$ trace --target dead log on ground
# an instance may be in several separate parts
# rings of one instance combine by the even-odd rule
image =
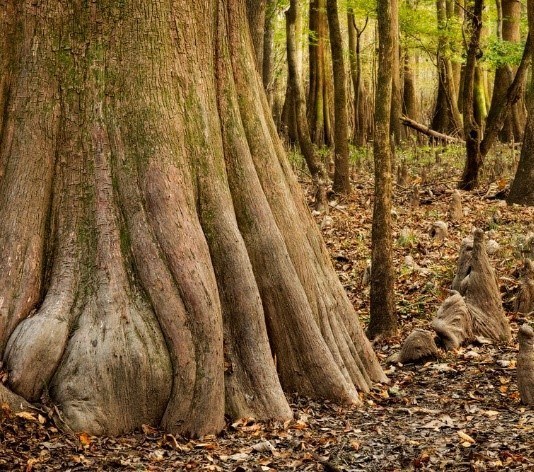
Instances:
[[[402,116],[400,119],[402,124],[430,137],[436,139],[450,143],[463,143],[464,141],[458,138],[440,133],[431,129],[424,125],[413,120],[406,116]]]

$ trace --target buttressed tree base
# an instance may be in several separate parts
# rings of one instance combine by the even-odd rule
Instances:
[[[255,63],[244,0],[167,1],[33,2],[8,0],[0,2],[0,325],[0,353],[8,373],[7,388],[30,402],[38,402],[46,392],[72,430],[98,434],[119,434],[149,423],[176,433],[201,435],[222,429],[225,412],[233,417],[290,418],[292,414],[282,390],[353,405],[359,402],[358,392],[385,377],[334,271],[319,232],[308,211],[274,128]]]

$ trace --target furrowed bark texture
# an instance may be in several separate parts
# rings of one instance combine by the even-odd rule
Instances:
[[[358,392],[385,378],[329,260],[328,254],[289,167],[272,121],[259,74],[254,73],[255,55],[248,29],[246,0],[89,2],[0,2],[0,65],[3,71],[0,80],[0,353],[8,373],[7,388],[29,401],[38,401],[46,393],[72,429],[95,434],[120,434],[145,424],[159,425],[175,433],[201,435],[222,429],[225,412],[233,417],[290,418],[292,414],[282,390],[345,403],[358,403]]]
[[[337,0],[327,0],[327,14],[329,27],[333,69],[334,93],[334,102],[335,124],[334,128],[335,154],[335,168],[333,184],[333,190],[340,194],[350,194],[349,165],[348,122],[346,85],[346,77],[343,53],[343,45],[338,11]]]
[[[470,7],[465,10],[468,17],[468,23],[470,27],[470,37],[467,52],[463,85],[463,107],[464,133],[466,145],[466,160],[459,188],[465,190],[471,190],[477,187],[479,170],[482,165],[483,159],[480,149],[480,145],[482,138],[482,130],[475,116],[475,80],[477,64],[477,56],[479,53],[482,28],[482,15],[484,3],[483,0],[476,0],[469,2]]]
[[[399,327],[395,311],[394,294],[394,276],[392,254],[392,226],[391,219],[392,197],[392,161],[390,141],[390,127],[392,84],[392,55],[394,51],[394,33],[391,21],[392,9],[389,1],[383,0],[378,2],[379,60],[375,105],[375,136],[374,140],[375,186],[372,231],[372,256],[370,306],[370,322],[367,331],[370,337],[394,335]]]
[[[532,184],[534,176],[534,99],[532,93],[527,95],[528,109],[528,114],[519,164],[513,181],[511,185],[507,201],[510,204],[514,203],[531,206],[534,205],[534,187]],[[529,30],[534,32],[534,1],[528,0],[527,5]],[[530,34],[528,40],[532,49],[534,41],[534,35]]]

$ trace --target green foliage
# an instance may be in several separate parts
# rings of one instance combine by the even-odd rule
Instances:
[[[514,66],[518,66],[521,61],[524,47],[524,43],[514,43],[502,40],[496,37],[491,37],[488,41],[488,43],[484,53],[483,60],[487,63],[496,68],[502,67],[507,65]]]

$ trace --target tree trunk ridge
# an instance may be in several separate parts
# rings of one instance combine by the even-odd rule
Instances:
[[[6,66],[0,84],[0,218],[0,351],[8,372],[8,387],[29,401],[38,401],[46,392],[73,430],[99,434],[119,434],[149,423],[176,433],[202,435],[222,429],[226,412],[232,417],[291,418],[291,411],[282,390],[347,403],[359,403],[357,390],[367,390],[371,382],[386,380],[337,277],[314,221],[309,213],[276,134],[259,74],[249,74],[256,61],[250,36],[239,34],[247,25],[246,1],[207,1],[63,3],[55,0],[42,4],[8,2],[0,17],[0,25],[18,33],[0,38],[0,65]]]

